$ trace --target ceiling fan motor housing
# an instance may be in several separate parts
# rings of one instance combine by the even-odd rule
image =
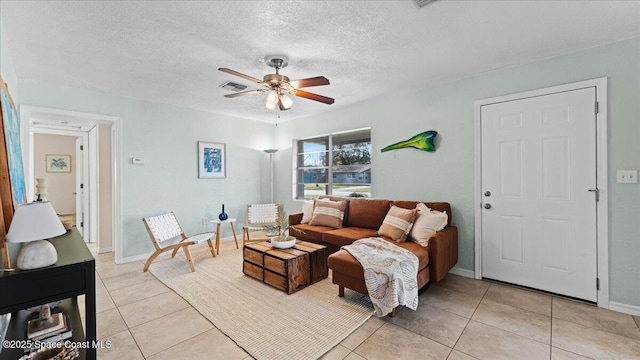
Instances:
[[[283,83],[287,83],[291,80],[286,76],[278,74],[268,74],[263,77],[263,82],[273,87],[277,87],[281,84]]]

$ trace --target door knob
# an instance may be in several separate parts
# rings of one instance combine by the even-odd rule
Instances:
[[[484,195],[487,197],[491,196],[491,192],[489,191],[485,191]]]
[[[492,207],[491,204],[487,203],[485,205],[484,203],[484,208],[486,209],[490,209]]]

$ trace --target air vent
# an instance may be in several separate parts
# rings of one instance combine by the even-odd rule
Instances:
[[[413,0],[416,5],[420,8],[424,7],[429,4],[436,1],[437,0]]]
[[[220,85],[221,88],[231,91],[236,92],[238,92],[246,89],[247,87],[248,86],[244,85],[230,81],[228,81]]]

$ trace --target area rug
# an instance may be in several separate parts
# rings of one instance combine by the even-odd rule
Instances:
[[[215,326],[256,359],[317,359],[340,342],[372,316],[374,308],[367,297],[348,290],[344,298],[338,297],[337,286],[332,284],[330,279],[323,280],[290,295],[242,274],[242,250],[232,249],[221,249],[221,254],[215,258],[204,258],[196,261],[196,272],[190,272],[187,262],[182,258],[155,260],[150,269],[152,274],[186,300]]]

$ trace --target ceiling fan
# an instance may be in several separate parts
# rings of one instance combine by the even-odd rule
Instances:
[[[279,70],[289,65],[286,58],[282,56],[265,57],[266,64],[275,69],[275,74],[268,74],[264,76],[262,80],[238,72],[227,68],[220,68],[217,70],[233,75],[237,76],[256,83],[265,86],[265,89],[250,90],[233,94],[223,95],[228,98],[233,98],[248,95],[268,93],[266,104],[267,108],[273,110],[277,108],[281,110],[287,110],[291,108],[293,100],[285,94],[288,94],[328,104],[333,104],[335,100],[332,98],[309,92],[299,89],[302,88],[316,86],[329,85],[329,80],[323,76],[301,79],[292,81],[286,76],[279,74]]]

